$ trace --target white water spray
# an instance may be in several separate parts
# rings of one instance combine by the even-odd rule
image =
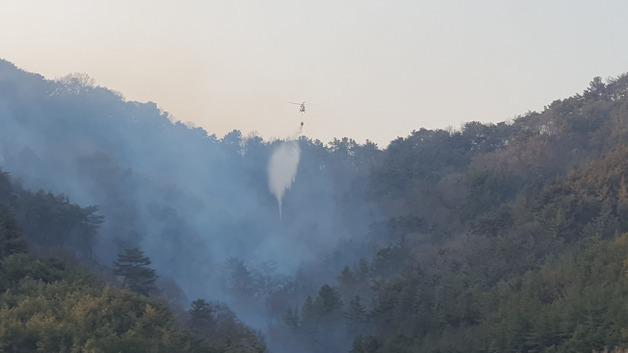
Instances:
[[[271,192],[277,199],[280,220],[282,218],[282,201],[286,191],[290,189],[295,179],[300,159],[300,149],[296,140],[289,140],[281,143],[274,150],[269,161],[268,168],[268,178],[269,188]]]

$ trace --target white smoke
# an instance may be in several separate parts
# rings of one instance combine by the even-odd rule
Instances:
[[[268,166],[268,175],[269,189],[276,198],[278,205],[280,220],[282,217],[282,201],[285,193],[292,185],[295,179],[300,159],[300,149],[298,143],[294,140],[291,140],[283,142],[276,147],[270,158]]]

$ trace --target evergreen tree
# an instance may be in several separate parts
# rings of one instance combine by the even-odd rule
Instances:
[[[230,292],[240,300],[247,300],[256,295],[256,282],[253,274],[243,261],[232,257],[227,263],[228,279],[227,285]]]
[[[189,312],[194,323],[207,323],[211,321],[213,317],[213,309],[210,303],[202,299],[198,299],[193,301],[190,308]]]
[[[364,328],[366,322],[367,314],[367,310],[361,302],[360,296],[355,296],[349,303],[345,316],[348,322],[347,321],[349,331],[353,334],[360,333]]]
[[[320,289],[317,297],[315,301],[315,306],[321,315],[324,315],[332,313],[339,309],[342,305],[342,301],[338,292],[336,289],[328,285],[323,285]]]
[[[129,288],[131,290],[144,295],[148,295],[156,289],[155,284],[157,276],[154,270],[149,267],[151,263],[150,259],[138,248],[132,248],[126,249],[118,255],[118,259],[114,262],[114,274],[123,278],[123,287]]]

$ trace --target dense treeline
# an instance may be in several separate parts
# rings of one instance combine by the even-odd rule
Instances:
[[[333,286],[324,285],[314,300],[308,296],[301,305],[287,310],[284,320],[296,337],[309,341],[312,351],[327,352],[324,339],[344,328],[354,339],[352,353],[415,352],[583,352],[626,347],[628,343],[628,118],[627,76],[605,83],[596,78],[584,94],[553,103],[542,113],[531,113],[508,124],[486,125],[470,122],[459,132],[420,130],[403,139],[394,140],[372,172],[369,187],[372,201],[380,204],[390,220],[374,226],[373,233],[381,247],[374,256],[342,271]],[[333,303],[333,309],[319,303]]]
[[[46,237],[31,244],[31,251],[38,254],[57,252],[112,267],[118,254],[128,249],[139,248],[150,258],[152,267],[158,275],[155,283],[162,295],[179,305],[187,305],[197,297],[225,302],[244,320],[261,330],[280,320],[285,305],[295,302],[330,278],[347,263],[370,251],[361,238],[368,228],[367,219],[376,219],[379,215],[365,200],[369,171],[381,152],[373,143],[361,145],[345,137],[326,144],[300,136],[301,161],[295,183],[284,199],[284,218],[279,220],[276,200],[268,191],[267,162],[271,152],[280,141],[270,142],[234,131],[221,138],[177,121],[154,104],[127,101],[120,94],[96,85],[83,75],[73,75],[57,80],[47,80],[39,75],[26,72],[5,61],[0,63],[0,165],[29,190],[46,190],[54,194],[42,193],[34,198],[46,198],[52,203],[44,208],[42,200],[32,200],[40,208],[28,215],[15,211],[16,218],[34,216],[51,223],[38,227],[45,230],[65,221],[56,217],[55,198],[67,198],[83,207],[75,213],[90,212],[89,205],[98,206],[98,212],[83,227],[99,230],[91,237],[71,237],[83,230],[48,235],[25,222],[23,229],[27,238]],[[341,256],[333,255],[339,242],[350,244]],[[295,275],[307,280],[294,288],[291,280]],[[293,127],[286,127],[291,136]]]
[[[6,173],[0,173],[0,352],[7,352],[213,352],[265,352],[264,344],[256,334],[239,322],[233,313],[223,304],[210,304],[200,300],[194,303],[204,303],[203,312],[199,312],[198,305],[193,305],[188,312],[172,312],[163,300],[156,294],[149,297],[143,286],[127,285],[123,282],[138,282],[145,286],[155,277],[150,268],[137,265],[149,265],[150,261],[140,253],[139,257],[128,259],[129,250],[120,255],[120,262],[128,266],[115,275],[122,275],[119,280],[95,264],[86,260],[77,263],[74,250],[89,249],[100,220],[94,207],[82,208],[69,202],[66,198],[40,192],[32,193],[12,184]],[[77,249],[72,246],[57,248],[54,238],[82,245]],[[33,246],[38,250],[35,256],[27,250]],[[138,273],[137,269],[149,271],[148,277],[144,272]],[[90,254],[87,250],[82,255]]]
[[[295,184],[285,197],[283,222],[279,218],[276,199],[268,190],[267,163],[271,152],[280,141],[264,141],[260,137],[233,131],[221,138],[176,120],[154,104],[128,101],[118,93],[96,85],[84,75],[71,75],[58,80],[47,80],[39,75],[26,72],[5,61],[0,62],[0,165],[23,183],[24,188],[62,194],[82,206],[97,205],[102,221],[90,256],[104,265],[110,265],[121,250],[138,246],[148,255],[162,279],[175,280],[189,299],[211,296],[225,300],[229,299],[219,282],[221,272],[215,268],[224,266],[234,257],[255,266],[274,261],[278,273],[293,275],[305,261],[314,263],[335,249],[338,239],[354,238],[366,230],[370,210],[364,200],[368,171],[379,151],[374,144],[360,145],[349,139],[338,139],[328,145],[304,137],[300,138],[301,160]],[[316,274],[317,279],[331,276],[342,264],[334,264],[324,273]],[[292,136],[299,122],[286,127],[287,134]],[[82,245],[67,239],[64,244],[80,249]],[[55,236],[48,239],[57,247],[62,239]]]
[[[467,123],[458,130],[417,130],[382,149],[343,137],[326,144],[300,136],[302,159],[293,189],[286,195],[284,221],[278,222],[276,206],[266,187],[266,161],[275,143],[235,131],[221,138],[173,121],[153,104],[129,102],[80,76],[50,82],[0,61],[0,120],[9,128],[0,133],[0,161],[30,188],[37,186],[67,193],[80,207],[64,196],[28,190],[0,181],[3,269],[26,268],[27,272],[3,275],[4,293],[0,308],[15,316],[6,316],[15,334],[11,339],[25,346],[52,344],[47,351],[64,351],[70,342],[104,351],[119,344],[151,352],[169,348],[235,352],[264,351],[264,346],[254,332],[241,324],[225,304],[198,299],[185,314],[175,308],[197,297],[225,300],[249,323],[263,331],[272,351],[316,353],[491,352],[587,352],[628,347],[628,75],[607,81],[595,78],[583,93],[552,103],[542,110],[499,124]],[[114,315],[96,318],[101,323],[79,327],[65,322],[78,313],[63,302],[68,295],[68,303],[83,297],[121,309]],[[55,310],[43,312],[46,320],[25,309],[39,297]],[[96,279],[75,268],[77,262],[90,269]],[[66,262],[42,260],[51,255]],[[99,336],[98,327],[113,328]],[[97,331],[76,331],[89,326]]]

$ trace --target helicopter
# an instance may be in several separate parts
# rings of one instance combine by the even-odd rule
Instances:
[[[287,103],[292,104],[297,105],[300,113],[304,113],[306,112],[305,101],[304,101],[300,103],[290,102]]]
[[[293,104],[298,106],[298,109],[299,113],[303,114],[306,112],[305,101],[304,101],[300,103],[290,102],[287,103]],[[304,125],[304,123],[302,120],[300,124],[301,126],[302,129]]]

